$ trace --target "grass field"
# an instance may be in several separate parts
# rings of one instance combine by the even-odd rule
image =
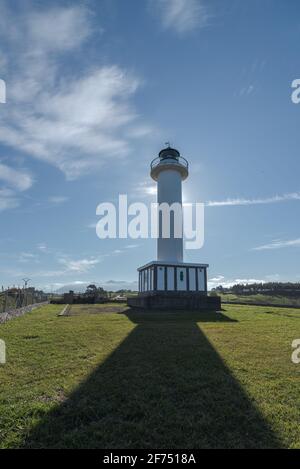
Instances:
[[[222,301],[232,301],[238,303],[240,302],[245,303],[257,303],[273,305],[294,306],[300,307],[300,297],[290,297],[279,295],[256,294],[250,295],[237,295],[229,293],[223,294],[217,294],[221,297]]]
[[[222,313],[134,313],[130,311],[117,312],[111,307],[107,313],[108,305],[86,307],[74,306],[68,317],[56,317],[63,306],[50,305],[0,326],[0,338],[6,341],[8,363],[0,366],[0,448],[7,448],[156,448],[264,448],[269,447],[300,448],[300,366],[291,362],[291,341],[300,337],[300,313],[295,310],[263,307],[227,305]]]

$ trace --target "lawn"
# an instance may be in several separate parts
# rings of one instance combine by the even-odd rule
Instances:
[[[300,307],[300,297],[291,297],[280,295],[255,294],[247,295],[238,295],[230,293],[221,294],[217,294],[222,297],[222,301],[232,301],[237,303],[241,302],[242,303],[258,303],[262,304],[286,306],[291,306]]]
[[[113,309],[112,305],[73,307],[69,316],[57,317],[63,306],[49,305],[0,326],[0,339],[6,340],[8,364],[0,366],[0,448],[172,448],[253,448],[280,447],[300,448],[300,366],[291,362],[291,341],[300,337],[300,311],[266,307],[226,305],[222,313],[135,313],[124,308]]]

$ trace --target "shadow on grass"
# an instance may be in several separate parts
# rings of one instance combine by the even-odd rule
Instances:
[[[40,422],[26,437],[23,447],[32,448],[144,448],[242,448],[281,447],[276,437],[201,330],[201,322],[228,323],[235,322],[221,313],[158,314],[126,311],[126,315],[136,326],[130,334],[99,368],[71,394],[67,400],[42,418]]]

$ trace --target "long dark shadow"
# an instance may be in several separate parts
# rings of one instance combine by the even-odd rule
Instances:
[[[231,322],[224,314],[171,314],[143,313],[126,311],[128,318],[137,325],[131,333],[98,369],[63,403],[44,417],[25,439],[23,447],[32,448],[139,448],[269,448],[282,446],[258,410],[252,403],[197,324],[202,321]]]

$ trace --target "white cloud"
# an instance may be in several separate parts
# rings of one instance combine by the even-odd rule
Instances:
[[[277,273],[273,273],[273,274],[266,275],[265,278],[267,282],[279,282],[281,278],[281,275]]]
[[[252,94],[255,88],[254,85],[251,85],[247,86],[241,89],[239,95],[240,93],[240,96],[248,95]]]
[[[68,199],[68,197],[62,196],[52,196],[50,197],[49,198],[49,202],[56,204],[61,204],[67,201]]]
[[[41,243],[37,245],[37,249],[42,252],[47,252],[48,250],[47,245],[45,243]]]
[[[84,292],[89,284],[96,284],[96,286],[101,287],[108,290],[116,291],[122,289],[127,289],[138,290],[137,281],[128,281],[124,280],[116,281],[111,280],[107,281],[101,281],[95,283],[94,279],[89,281],[88,280],[82,281],[78,280],[74,281],[71,280],[67,283],[57,282],[42,286],[47,291],[51,291],[56,290],[61,293],[63,292],[67,292],[70,290],[74,290],[77,292]]]
[[[148,195],[156,195],[157,193],[157,187],[153,185],[152,185],[145,187],[145,193]]]
[[[88,271],[101,261],[99,260],[101,259],[92,258],[88,259],[72,260],[64,258],[62,258],[58,261],[62,264],[66,266],[67,271],[73,271],[79,273],[84,273]]]
[[[2,10],[2,35],[8,40],[10,47],[5,48],[12,52],[7,57],[12,73],[8,76],[9,88],[9,106],[4,106],[0,118],[0,142],[57,167],[65,173],[68,179],[73,179],[98,168],[111,158],[122,158],[130,152],[132,140],[142,131],[143,136],[148,123],[142,123],[131,101],[141,82],[134,75],[115,65],[96,65],[92,68],[84,68],[77,74],[70,68],[69,76],[64,67],[65,61],[61,60],[61,53],[77,53],[78,46],[85,46],[85,41],[93,32],[91,16],[84,7],[72,6],[30,12],[26,14],[5,20],[8,15],[7,10]]]
[[[38,255],[33,253],[27,252],[22,252],[19,256],[18,260],[23,263],[32,262],[38,262]]]
[[[143,197],[148,196],[152,196],[157,194],[157,185],[152,183],[148,181],[144,181],[137,184],[132,188],[132,192],[136,193],[138,195]]]
[[[3,211],[8,209],[12,209],[18,207],[20,202],[18,198],[16,196],[14,191],[7,189],[3,188],[5,189],[0,189],[0,211]]]
[[[102,285],[104,289],[115,291],[123,289],[134,290],[138,290],[138,282],[136,281],[116,280],[109,280],[105,282],[100,282],[100,285]]]
[[[258,251],[265,250],[280,249],[284,248],[293,247],[300,247],[300,238],[285,241],[281,240],[275,240],[268,244],[262,245],[254,248],[252,249]]]
[[[211,282],[219,284],[225,279],[225,277],[221,275],[217,276],[213,278],[210,279],[210,283]]]
[[[293,192],[295,193],[290,193],[282,195],[276,195],[268,198],[248,199],[240,198],[232,199],[228,199],[221,201],[208,201],[205,205],[210,207],[221,206],[239,206],[250,205],[265,204],[269,204],[287,201],[296,200],[300,200],[300,192]]]
[[[228,288],[234,285],[239,284],[243,284],[264,283],[267,281],[265,280],[258,279],[252,278],[248,278],[240,279],[242,278],[230,279],[226,279],[224,276],[220,275],[218,277],[212,278],[208,280],[208,286],[209,290],[216,287],[221,285],[225,288]]]
[[[208,18],[207,9],[202,0],[152,0],[151,4],[157,9],[161,18],[162,24],[165,29],[173,29],[179,33],[184,33],[192,30],[198,27],[206,26]]]
[[[117,250],[119,249],[96,256],[98,257],[92,256],[79,259],[74,259],[63,253],[47,247],[46,243],[41,243],[37,246],[37,250],[41,253],[48,255],[58,263],[58,267],[52,270],[35,271],[27,272],[32,278],[37,278],[41,277],[46,278],[71,277],[74,275],[82,275],[91,271],[97,265],[103,261],[107,257],[116,256],[127,251]],[[39,254],[22,252],[18,259],[22,262],[37,263],[40,259]],[[23,273],[17,276],[24,275]]]
[[[11,187],[17,190],[22,191],[28,190],[33,184],[33,178],[27,171],[23,170],[17,170],[10,167],[0,162],[0,180],[4,181],[7,184]]]
[[[65,51],[80,46],[91,33],[91,30],[88,17],[88,11],[82,6],[71,6],[73,7],[61,8],[57,7],[49,9],[48,11],[32,12],[27,19],[27,26],[30,38],[35,47],[43,53],[46,51]]]
[[[125,156],[129,150],[129,142],[122,137],[122,129],[135,120],[136,116],[128,101],[129,97],[136,89],[138,84],[136,80],[125,73],[116,66],[98,68],[80,80],[65,84],[59,91],[51,90],[47,92],[39,90],[34,98],[34,103],[12,106],[12,111],[8,118],[9,125],[0,122],[0,140],[5,143],[56,166],[64,172],[69,179],[75,178],[102,165],[105,159]]]
[[[43,278],[52,278],[50,277],[56,278],[60,276],[64,276],[66,274],[66,270],[47,270],[43,269],[43,270],[35,272],[31,272],[30,274],[31,278],[38,278],[36,279]]]
[[[13,209],[19,206],[21,201],[20,200],[18,192],[22,192],[28,190],[32,185],[34,181],[32,176],[25,170],[15,169],[5,164],[0,162],[0,181],[3,181],[7,187],[0,188],[0,211],[8,210],[9,209]]]

